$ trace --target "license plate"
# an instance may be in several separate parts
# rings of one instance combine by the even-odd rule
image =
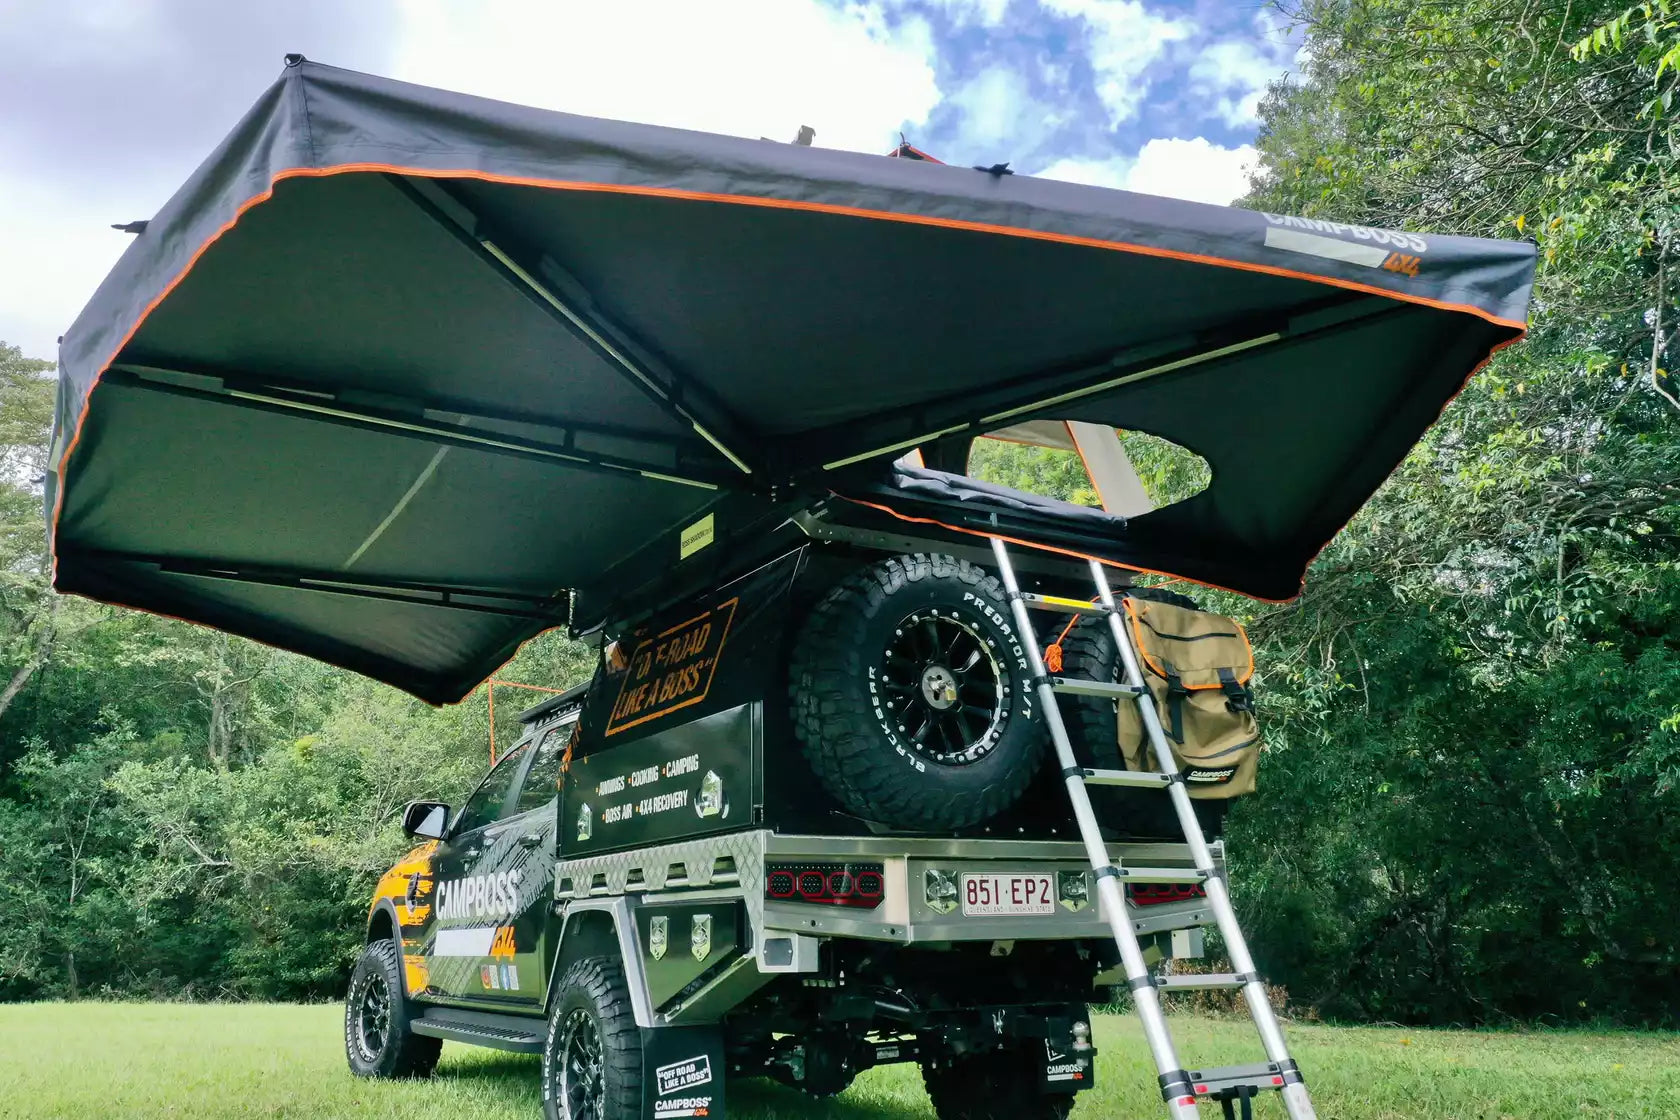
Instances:
[[[1018,915],[1047,915],[1055,913],[1055,898],[1052,875],[1037,873],[964,873],[961,878],[960,895],[963,915],[969,916]]]

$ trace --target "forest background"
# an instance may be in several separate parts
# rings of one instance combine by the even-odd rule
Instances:
[[[1453,1023],[1594,1021],[1672,1026],[1680,1009],[1680,555],[1680,418],[1668,372],[1680,303],[1680,13],[1669,5],[1531,0],[1292,0],[1278,6],[1306,37],[1301,67],[1267,97],[1250,207],[1372,226],[1536,240],[1541,258],[1531,337],[1484,368],[1378,495],[1315,563],[1301,599],[1278,607],[1207,594],[1203,604],[1243,616],[1254,632],[1267,743],[1261,793],[1234,808],[1229,837],[1234,889],[1261,965],[1298,1010],[1340,1020]],[[52,365],[0,345],[0,1001],[100,997],[315,999],[337,995],[357,951],[371,883],[405,846],[395,816],[410,798],[460,800],[486,768],[489,719],[484,693],[438,710],[353,675],[201,628],[52,594],[40,502],[54,387]],[[994,446],[976,465],[992,479],[1077,500],[1089,498],[1075,464],[1053,452]],[[589,651],[553,633],[529,644],[500,676],[552,688],[578,682],[594,664]],[[1162,502],[1200,485],[1193,461],[1128,433],[1147,487]],[[498,735],[511,735],[519,694],[498,693]]]

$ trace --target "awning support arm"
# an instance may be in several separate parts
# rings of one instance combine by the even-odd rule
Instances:
[[[146,565],[168,574],[313,591],[422,606],[430,606],[533,620],[551,624],[563,624],[569,620],[569,596],[546,597],[514,592],[353,575],[336,572],[210,559],[96,549],[66,548],[60,553],[93,560]]]
[[[444,444],[504,456],[618,475],[634,474],[651,479],[716,491],[728,476],[695,477],[691,467],[641,461],[578,448],[574,431],[566,431],[560,443],[548,443],[470,426],[471,414],[462,414],[459,423],[425,416],[427,412],[448,412],[423,404],[417,411],[385,409],[348,402],[318,390],[307,391],[273,384],[261,378],[230,376],[131,363],[115,363],[104,376],[108,382],[139,389],[297,417],[436,444]]]
[[[693,403],[702,390],[658,359],[628,331],[604,317],[584,292],[584,300],[568,299],[520,263],[507,245],[490,236],[485,224],[441,182],[418,177],[389,174],[385,177],[411,202],[529,300],[651,398],[661,409],[689,427],[742,474],[752,475],[739,424],[726,416],[718,403],[706,401],[709,418],[699,417]],[[554,271],[565,276],[565,269],[544,258]],[[574,279],[569,286],[581,289]]]
[[[1375,297],[1343,297],[1316,311],[1296,315],[1287,321],[1253,326],[1247,330],[1222,333],[1219,337],[1187,338],[1176,342],[1159,342],[1125,351],[1104,362],[1069,371],[1050,371],[1015,380],[1013,384],[1040,387],[1000,401],[977,420],[953,421],[940,427],[934,418],[912,430],[900,427],[905,437],[831,460],[803,464],[804,471],[833,470],[884,455],[907,450],[937,438],[967,432],[979,435],[1002,424],[1030,419],[1057,405],[1072,404],[1126,385],[1194,368],[1217,365],[1255,349],[1281,350],[1387,317],[1417,310],[1415,306]],[[841,430],[854,431],[894,417],[889,412],[848,421]],[[801,436],[801,442],[819,448],[827,445],[829,455],[840,449],[814,432]],[[1098,379],[1058,391],[1041,388],[1045,381],[1062,386],[1090,376]]]

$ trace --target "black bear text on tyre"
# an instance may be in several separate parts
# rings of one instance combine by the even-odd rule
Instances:
[[[430,1076],[437,1062],[441,1047],[441,1039],[416,1035],[410,1030],[409,1015],[402,985],[400,953],[396,944],[388,939],[368,943],[356,964],[346,997],[345,1038],[347,1061],[353,1073],[362,1077],[399,1078]]]
[[[819,778],[847,809],[865,818],[913,829],[963,827],[984,821],[1011,805],[1027,787],[1046,753],[1031,688],[1031,673],[999,583],[975,565],[945,555],[899,556],[864,569],[843,581],[814,608],[794,648],[790,687],[796,733]]]

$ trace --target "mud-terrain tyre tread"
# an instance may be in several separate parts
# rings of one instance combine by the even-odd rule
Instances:
[[[558,1074],[555,1068],[559,1031],[572,1010],[582,1007],[591,1013],[600,1032],[608,1100],[599,1120],[642,1120],[642,1045],[640,1031],[635,1020],[629,987],[620,962],[613,956],[582,957],[567,968],[556,985],[553,1009],[549,1017],[542,1059],[542,1094],[545,1120],[568,1120],[558,1098]]]
[[[1014,637],[1014,625],[1001,584],[980,567],[945,554],[914,554],[894,557],[865,567],[842,580],[813,607],[794,646],[789,673],[789,698],[795,732],[805,755],[825,787],[853,814],[887,824],[916,829],[961,828],[988,820],[1015,802],[1029,785],[1048,751],[1027,674],[1000,655],[999,669],[1014,678],[1015,708],[992,753],[967,767],[948,767],[945,775],[913,781],[911,768],[899,757],[873,713],[868,699],[867,670],[881,652],[864,635],[882,614],[914,609],[898,599],[912,589],[968,591],[989,601],[1008,623],[1007,634]],[[966,781],[948,775],[967,769]]]
[[[423,1079],[431,1076],[439,1059],[442,1039],[415,1034],[410,1028],[411,1017],[405,992],[401,954],[395,942],[386,938],[366,944],[353,972],[346,998],[345,1039],[348,1065],[355,1075],[382,1079]],[[358,1029],[355,1020],[364,989],[363,978],[374,969],[382,971],[390,994],[391,1008],[387,1039],[377,1060],[369,1062],[362,1058],[351,1031]]]
[[[1074,1094],[1048,1094],[1040,1091],[1038,1055],[1024,1047],[1012,1047],[992,1052],[968,1055],[936,1065],[922,1064],[923,1080],[938,1120],[1067,1120],[1074,1101]]]

